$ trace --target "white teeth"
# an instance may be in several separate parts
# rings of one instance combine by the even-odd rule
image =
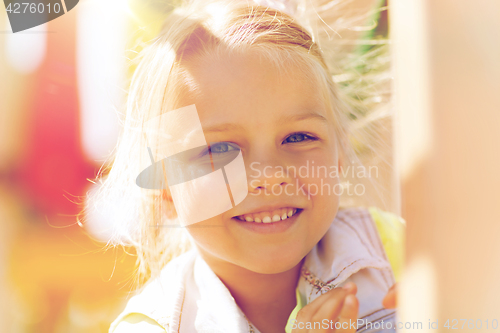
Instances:
[[[277,222],[292,217],[297,211],[297,209],[288,208],[284,208],[271,212],[261,212],[254,214],[246,214],[235,217],[242,221],[261,223],[266,223]]]

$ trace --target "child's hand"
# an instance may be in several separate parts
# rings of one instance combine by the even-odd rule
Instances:
[[[357,291],[357,287],[353,282],[349,282],[342,288],[336,288],[322,295],[299,311],[297,315],[296,328],[291,333],[320,333],[325,332],[348,333],[352,333],[356,331],[356,327],[359,305],[358,300],[355,295]],[[337,329],[334,327],[340,327]]]
[[[397,283],[391,287],[384,298],[382,302],[382,305],[386,308],[390,309],[394,309],[397,305]]]

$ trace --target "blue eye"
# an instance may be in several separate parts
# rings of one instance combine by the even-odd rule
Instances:
[[[230,144],[226,142],[222,142],[218,143],[214,143],[206,150],[205,154],[209,153],[209,152],[213,155],[220,154],[224,154],[229,152],[240,151],[239,147]]]
[[[295,143],[307,141],[314,141],[318,139],[306,133],[294,133],[286,138],[283,142],[284,143]]]

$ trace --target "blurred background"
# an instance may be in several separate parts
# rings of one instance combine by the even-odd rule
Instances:
[[[134,257],[126,254],[130,249],[114,249],[103,251],[107,241],[106,220],[95,221],[84,226],[78,224],[76,217],[83,207],[81,203],[99,169],[116,144],[125,100],[126,87],[134,67],[133,59],[142,46],[141,41],[151,39],[158,28],[156,18],[172,9],[173,3],[168,1],[80,1],[77,7],[66,14],[43,25],[12,34],[4,6],[0,5],[0,305],[0,332],[107,332],[110,323],[121,311],[134,285]]]
[[[107,332],[110,322],[121,312],[134,285],[134,258],[132,248],[104,250],[109,234],[105,219],[81,226],[75,216],[81,211],[83,195],[92,189],[92,180],[116,144],[129,80],[135,67],[134,57],[158,31],[162,18],[179,3],[166,0],[83,0],[70,12],[41,26],[12,35],[4,7],[0,4],[0,300],[0,332]],[[388,79],[394,95],[395,116],[391,116],[385,137],[391,144],[390,162],[397,167],[383,169],[389,192],[382,208],[401,214],[407,221],[407,265],[400,296],[401,318],[411,320],[463,318],[499,320],[500,294],[499,279],[500,237],[500,160],[499,156],[500,130],[500,2],[493,0],[465,1],[395,0],[389,2],[390,10],[376,16],[376,24],[366,31],[367,37],[386,37],[390,25],[392,45],[393,75]],[[370,5],[385,8],[385,1],[347,0],[348,9]]]

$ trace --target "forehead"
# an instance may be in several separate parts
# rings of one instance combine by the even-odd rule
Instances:
[[[202,123],[210,122],[219,118],[226,120],[237,120],[250,122],[258,120],[275,121],[282,119],[284,114],[292,116],[296,114],[316,112],[329,119],[329,116],[318,83],[311,79],[312,75],[306,75],[307,67],[299,66],[296,62],[288,61],[278,66],[258,51],[247,51],[249,52],[227,53],[218,56],[210,55],[197,60],[185,62],[184,67],[187,77],[185,81],[189,92],[180,103],[186,105],[195,104],[197,108]]]

